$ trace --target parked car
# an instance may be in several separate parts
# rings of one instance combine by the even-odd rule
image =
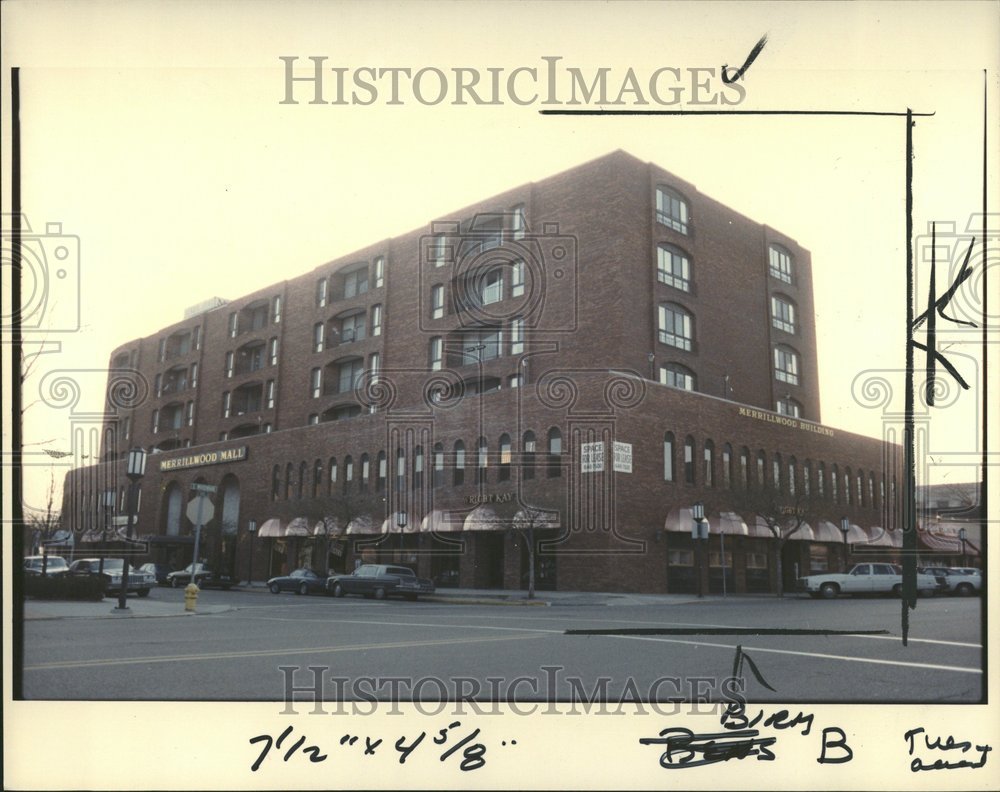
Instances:
[[[63,557],[54,555],[48,555],[46,561],[46,557],[41,555],[25,557],[23,565],[25,575],[41,575],[44,566],[46,575],[51,576],[56,576],[65,574],[68,570],[68,565],[66,561]]]
[[[227,590],[235,583],[229,575],[215,573],[206,567],[203,563],[199,563],[194,571],[195,583],[200,588],[218,587]],[[175,588],[184,587],[191,582],[193,564],[189,564],[184,569],[172,572],[167,575],[167,580],[170,586]]]
[[[168,576],[172,569],[169,565],[150,562],[142,565],[141,570],[153,574],[156,579],[157,583],[165,585],[169,583]]]
[[[400,566],[377,564],[363,564],[350,575],[334,575],[326,579],[327,590],[335,596],[340,597],[346,594],[355,594],[382,599],[391,595],[401,596],[415,601],[420,594],[432,594],[436,588],[431,580],[418,578],[410,568]]]
[[[918,573],[927,574],[933,576],[937,582],[937,589],[938,593],[948,593],[952,591],[952,581],[950,581],[951,573],[947,567],[917,567]]]
[[[954,581],[952,591],[956,594],[962,596],[968,596],[983,590],[983,581],[982,570],[975,568],[964,568],[950,568],[951,578]]]
[[[82,576],[99,575],[105,579],[105,594],[119,594],[122,588],[122,580],[124,569],[124,559],[118,558],[104,558],[102,563],[102,559],[98,558],[77,559],[68,567],[67,575]],[[156,586],[156,580],[154,575],[136,568],[130,568],[128,578],[125,587],[126,593],[135,592],[141,597],[146,597],[152,588]]]
[[[897,566],[887,563],[856,564],[848,573],[836,573],[807,576],[799,578],[797,582],[797,589],[808,593],[813,597],[834,598],[841,594],[857,595],[862,594],[892,594],[899,596],[902,591],[902,574]],[[917,573],[917,588],[919,593],[926,595],[933,595],[938,588],[938,580],[930,575]]]
[[[284,591],[293,591],[298,594],[304,595],[316,592],[326,593],[326,578],[320,576],[309,568],[301,568],[293,571],[287,575],[271,578],[267,583],[269,589],[274,595]]]

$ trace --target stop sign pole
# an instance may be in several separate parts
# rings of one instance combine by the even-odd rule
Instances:
[[[210,521],[214,515],[214,506],[209,498],[209,494],[214,494],[217,490],[216,486],[195,483],[191,485],[191,489],[196,493],[195,498],[188,503],[187,516],[195,526],[195,532],[194,555],[192,565],[191,583],[196,583],[196,576],[198,564],[200,537],[200,532],[205,522]]]

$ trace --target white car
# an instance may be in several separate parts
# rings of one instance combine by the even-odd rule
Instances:
[[[862,594],[893,594],[899,596],[902,591],[902,573],[895,565],[886,563],[866,563],[855,565],[848,573],[836,573],[806,576],[798,579],[797,589],[808,593],[813,597],[834,598],[841,594],[857,595]],[[938,580],[930,575],[917,573],[917,586],[918,592],[927,596],[931,595],[938,589]]]
[[[968,596],[982,591],[983,579],[981,570],[977,568],[951,568],[949,571],[950,590],[954,593],[961,596]]]

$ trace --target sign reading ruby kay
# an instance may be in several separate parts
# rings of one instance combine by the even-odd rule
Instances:
[[[242,446],[237,448],[206,452],[198,454],[183,456],[172,459],[161,460],[159,468],[161,472],[232,462],[244,461],[248,454],[248,446]]]
[[[601,472],[604,470],[604,460],[605,454],[603,442],[581,443],[581,473]],[[615,441],[612,445],[613,457],[613,472],[632,473],[632,444]]]
[[[804,421],[791,417],[745,407],[738,408],[738,415],[781,425],[796,429],[816,433],[828,436],[834,436],[834,430],[826,427]]]

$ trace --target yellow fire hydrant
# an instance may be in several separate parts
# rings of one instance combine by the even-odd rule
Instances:
[[[185,607],[185,611],[194,612],[200,588],[193,582],[187,585],[184,591]]]

